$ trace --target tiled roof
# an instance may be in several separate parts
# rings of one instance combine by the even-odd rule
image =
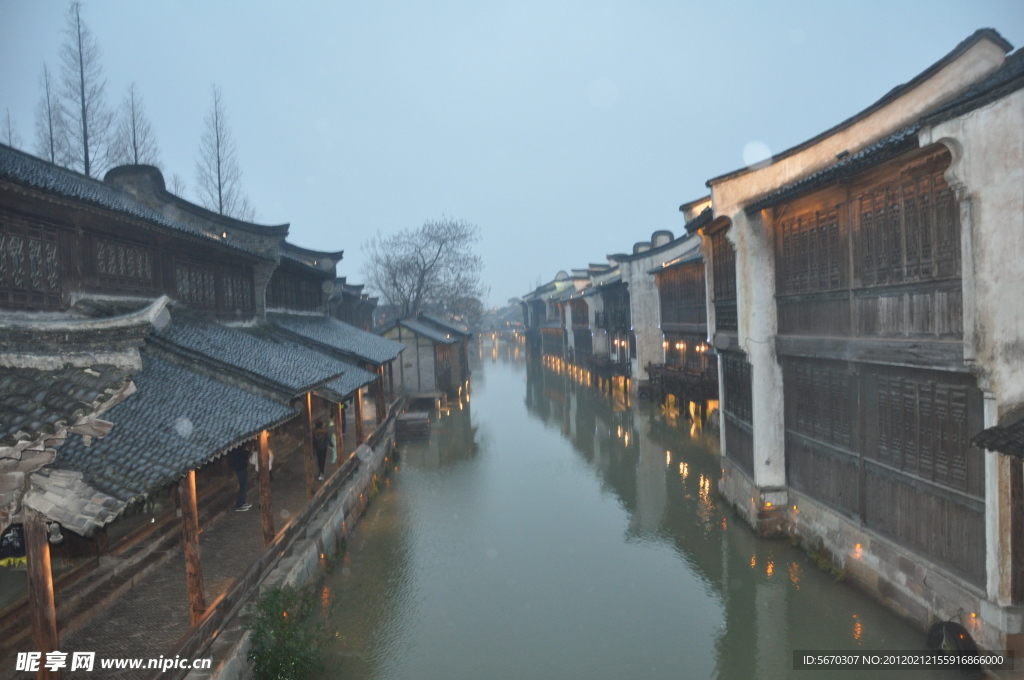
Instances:
[[[184,355],[200,355],[199,359],[208,358],[214,362],[268,381],[290,397],[308,390],[338,376],[352,367],[338,359],[285,339],[263,328],[230,328],[211,321],[196,318],[176,310],[172,315],[172,322],[156,335],[157,342],[170,343],[169,351],[184,350]]]
[[[1020,49],[1007,56],[1002,66],[985,80],[972,86],[965,92],[950,102],[928,113],[921,121],[925,124],[934,124],[963,114],[992,102],[1024,86],[1024,50]]]
[[[70,427],[82,417],[91,414],[132,378],[126,371],[111,365],[98,365],[90,368],[66,367],[59,370],[47,371],[28,368],[0,368],[0,445],[11,446],[20,441],[38,438],[38,434],[53,434],[60,429]]]
[[[442,329],[447,333],[453,333],[468,337],[473,335],[468,329],[455,323],[429,313],[424,312],[419,315],[419,319]]]
[[[53,468],[80,472],[90,486],[124,502],[181,477],[189,470],[196,468],[254,436],[263,429],[272,427],[293,417],[296,412],[291,408],[190,370],[185,366],[144,351],[143,370],[134,379],[139,392],[105,413],[104,418],[114,422],[114,428],[107,436],[87,446],[80,436],[72,435],[58,451]]]
[[[351,366],[345,374],[325,384],[323,389],[332,394],[326,395],[333,401],[338,401],[346,398],[357,390],[366,385],[373,383],[377,377],[375,374],[357,367]]]
[[[404,348],[404,344],[367,332],[329,317],[282,314],[268,314],[268,321],[278,328],[289,334],[308,340],[346,355],[356,357],[367,362],[379,365],[396,358]]]
[[[416,319],[402,319],[397,323],[420,335],[442,344],[454,344],[460,341],[460,337],[452,337],[450,333],[446,333]]]
[[[1024,416],[1014,422],[1002,425],[997,425],[984,430],[973,438],[971,443],[975,446],[993,451],[997,451],[1004,454],[1024,458]]]
[[[704,209],[701,213],[685,225],[685,229],[688,234],[692,234],[711,223],[714,218],[713,209],[709,207]],[[681,210],[686,207],[687,203],[679,209]]]
[[[4,145],[0,145],[0,179],[6,179],[22,185],[64,197],[81,201],[150,222],[161,227],[184,233],[208,241],[218,243],[225,247],[253,254],[257,253],[236,243],[226,242],[184,222],[170,220],[161,213],[138,202],[129,194],[114,188],[102,182],[52,164]]]
[[[656,274],[660,272],[669,270],[684,265],[703,260],[703,256],[698,249],[690,252],[660,266],[652,269],[647,272],[649,274]]]
[[[854,154],[846,157],[835,164],[776,190],[745,207],[746,212],[753,213],[793,199],[834,183],[907,151],[918,147],[917,133],[920,128],[919,124],[913,124],[877,141]]]

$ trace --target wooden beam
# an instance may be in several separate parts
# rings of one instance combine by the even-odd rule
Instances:
[[[355,410],[354,417],[356,429],[355,431],[357,447],[362,444],[365,439],[364,433],[363,414],[362,400],[361,393],[361,388],[354,394],[354,402]]]
[[[28,575],[29,603],[31,611],[32,635],[35,651],[41,652],[44,662],[47,653],[58,651],[59,647],[48,534],[44,517],[27,506],[24,510],[25,519],[24,526]],[[41,663],[37,675],[37,679],[60,679],[60,672],[47,670]]]
[[[190,470],[179,483],[182,516],[182,540],[185,559],[187,586],[191,623],[194,627],[204,615],[206,609],[203,578],[200,554],[199,524],[194,470]]]
[[[270,464],[269,433],[266,429],[260,433],[258,440],[258,459],[259,463],[257,472],[259,489],[259,500],[264,547],[268,545],[274,540],[276,534],[272,512],[271,495]]]
[[[316,469],[314,443],[314,428],[312,408],[312,396],[311,392],[306,395],[304,402],[304,407],[306,414],[307,438],[306,455],[304,456],[305,472],[305,483],[307,494],[307,499],[311,498],[315,495],[316,489]]]

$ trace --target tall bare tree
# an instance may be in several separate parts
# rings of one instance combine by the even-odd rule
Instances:
[[[20,148],[21,144],[21,138],[16,129],[8,107],[6,111],[3,127],[3,143],[14,148]]]
[[[160,166],[156,142],[149,120],[145,113],[142,99],[133,81],[128,87],[119,112],[117,126],[111,145],[111,162],[115,165],[133,165],[146,164]]]
[[[205,118],[196,173],[197,192],[201,203],[207,208],[220,214],[247,220],[254,220],[255,212],[241,189],[241,171],[238,165],[235,145],[229,128],[222,93],[215,84],[212,88],[212,108]]]
[[[91,32],[81,18],[81,3],[73,2],[69,9],[65,34],[65,41],[61,49],[63,96],[69,122],[68,129],[72,158],[86,176],[92,176],[102,171],[108,161],[107,154],[110,129],[114,118],[105,100],[105,90],[106,82],[100,63],[101,52]]]
[[[168,184],[167,189],[169,192],[180,197],[183,196],[186,190],[186,185],[184,179],[176,172],[171,174]]]
[[[48,66],[44,63],[40,82],[43,91],[36,108],[35,120],[36,142],[36,153],[50,162],[66,166],[70,165],[70,154],[66,115],[53,78]]]
[[[416,229],[408,229],[387,237],[379,234],[363,246],[367,256],[364,272],[368,286],[378,293],[387,304],[394,306],[400,316],[412,316],[431,307],[458,311],[467,305],[467,300],[478,300],[485,294],[481,282],[482,260],[474,251],[473,246],[479,239],[479,227],[462,220],[443,218],[435,221],[428,221]]]

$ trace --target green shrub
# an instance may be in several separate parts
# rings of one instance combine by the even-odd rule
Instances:
[[[253,680],[304,680],[318,676],[323,667],[320,656],[323,639],[323,622],[316,612],[316,601],[310,588],[300,589],[285,587],[268,590],[251,611],[252,617],[249,625],[252,635],[248,659],[253,662]]]

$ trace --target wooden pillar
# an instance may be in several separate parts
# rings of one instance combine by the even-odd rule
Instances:
[[[47,653],[58,651],[59,645],[57,630],[55,605],[47,527],[44,518],[34,510],[26,507],[24,511],[25,520],[24,527],[28,575],[29,602],[31,613],[32,635],[35,651],[41,652],[43,662]],[[60,679],[60,671],[48,671],[41,663],[37,675],[38,679]]]
[[[190,470],[179,484],[182,515],[182,539],[185,558],[186,576],[191,623],[194,627],[204,614],[206,609],[200,551],[198,513],[194,470]]]
[[[334,429],[337,457],[340,464],[344,462],[344,410],[342,404],[338,403],[335,407]]]
[[[384,367],[382,364],[377,370],[377,375],[375,401],[375,425],[378,426],[384,421],[386,414],[386,404],[384,390]]]
[[[266,429],[260,433],[258,440],[258,470],[259,500],[264,546],[269,545],[274,539],[276,535],[273,518],[271,500],[269,433]]]
[[[361,387],[354,395],[354,412],[356,443],[357,448],[364,440],[364,434],[363,413],[361,391]]]
[[[387,364],[387,371],[389,391],[389,403],[394,401],[395,397],[394,389],[393,372],[393,361]]]
[[[314,443],[314,426],[312,408],[312,393],[307,393],[304,403],[307,431],[307,438],[306,455],[304,456],[305,468],[305,483],[307,494],[307,499],[311,498],[315,495],[316,489],[316,469]]]

